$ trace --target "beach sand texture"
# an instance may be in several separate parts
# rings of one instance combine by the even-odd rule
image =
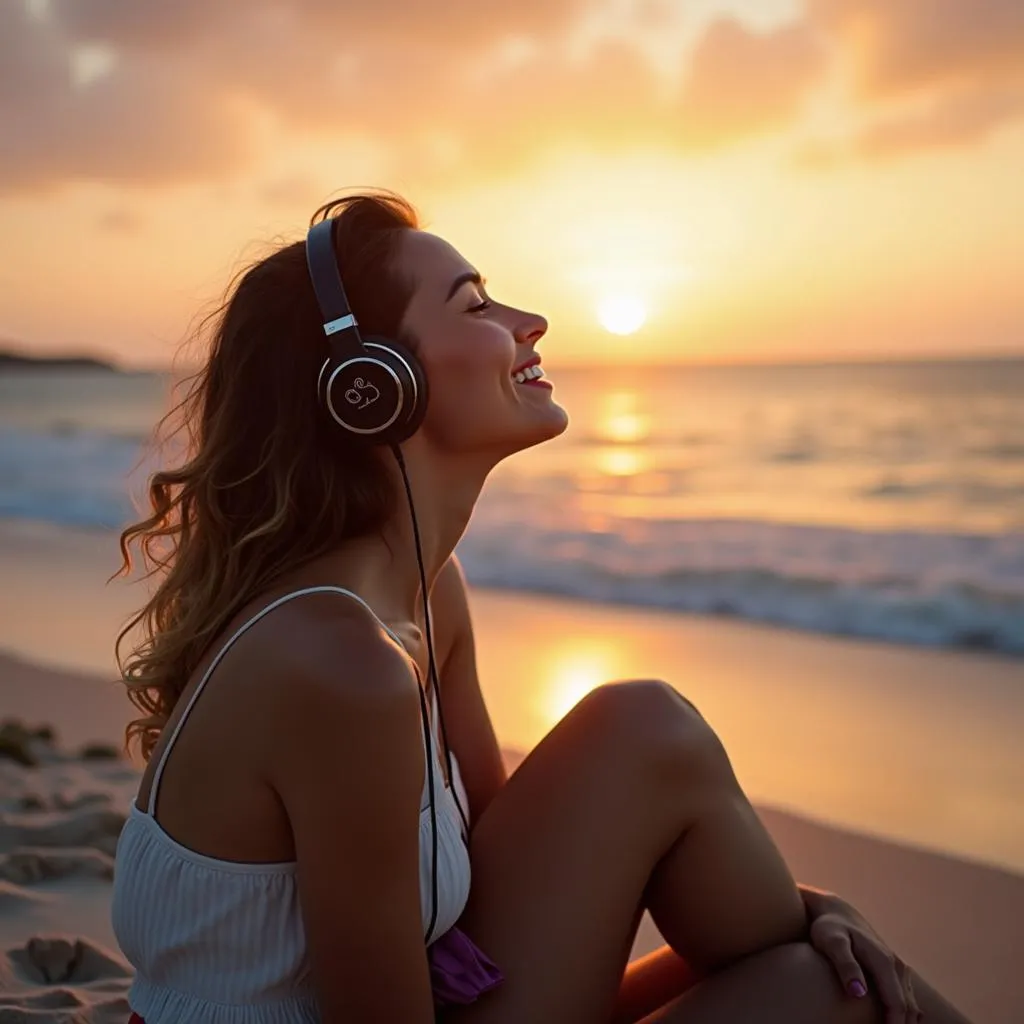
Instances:
[[[116,745],[124,716],[123,697],[99,678],[46,668],[7,655],[0,657],[0,705],[6,710],[46,707],[60,746],[39,738],[23,744],[38,763],[30,767],[5,758],[0,765],[0,1021],[101,1022],[125,1020],[130,969],[118,953],[108,917],[114,843],[138,781],[137,767],[105,756],[104,745]],[[1024,916],[1024,877],[1015,873],[826,826],[789,813],[762,807],[758,809],[799,880],[837,890],[854,902],[902,955],[978,1022],[1014,1024],[1024,1019],[1024,996],[1018,983]],[[651,922],[645,919],[633,951],[639,956],[661,942]],[[79,755],[89,740],[99,743],[87,759]],[[522,756],[510,751],[509,762],[513,767]]]

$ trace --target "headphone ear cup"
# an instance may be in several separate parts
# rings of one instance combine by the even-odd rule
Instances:
[[[369,337],[362,340],[360,354],[346,357],[335,353],[323,364],[318,385],[321,404],[329,421],[333,421],[351,438],[374,444],[394,444],[405,440],[419,428],[426,410],[427,386],[425,375],[416,357],[401,344],[382,337]]]
[[[371,335],[363,340],[367,350],[387,364],[399,377],[402,382],[402,406],[398,417],[382,439],[383,443],[393,444],[406,440],[418,430],[424,419],[429,399],[429,390],[426,375],[418,358],[404,345],[394,340]]]

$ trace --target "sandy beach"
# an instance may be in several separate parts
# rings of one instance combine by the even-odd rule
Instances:
[[[1015,1024],[1024,1018],[1017,962],[1024,949],[1024,765],[1018,746],[1024,727],[1021,663],[1012,659],[848,642],[715,620],[477,589],[473,594],[481,677],[502,744],[514,763],[588,688],[610,677],[667,677],[698,705],[724,738],[739,775],[799,880],[839,891],[859,907],[900,954],[978,1023]],[[28,740],[36,766],[0,759],[0,1021],[123,1021],[129,970],[118,953],[108,919],[112,847],[137,782],[137,767],[117,759],[79,756],[86,744],[119,745],[129,706],[113,677],[111,637],[141,596],[136,588],[102,583],[117,563],[110,534],[0,523],[0,559],[6,575],[0,601],[0,716],[55,729],[56,741]],[[646,920],[633,950],[638,956],[660,942]]]

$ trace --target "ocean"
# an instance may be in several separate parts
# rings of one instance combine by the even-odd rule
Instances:
[[[570,411],[571,427],[562,438],[511,458],[493,473],[459,549],[469,580],[480,585],[725,616],[817,632],[939,647],[971,648],[1024,657],[1024,360],[803,366],[553,368],[554,397]],[[164,374],[52,371],[16,370],[0,376],[0,516],[89,529],[115,530],[131,518],[153,464],[146,443],[168,400],[170,380]]]

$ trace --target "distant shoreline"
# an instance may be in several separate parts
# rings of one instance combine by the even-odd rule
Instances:
[[[82,355],[52,356],[37,356],[11,350],[0,350],[0,372],[24,369],[84,370],[108,372],[120,372],[120,368],[112,362],[94,357]]]

